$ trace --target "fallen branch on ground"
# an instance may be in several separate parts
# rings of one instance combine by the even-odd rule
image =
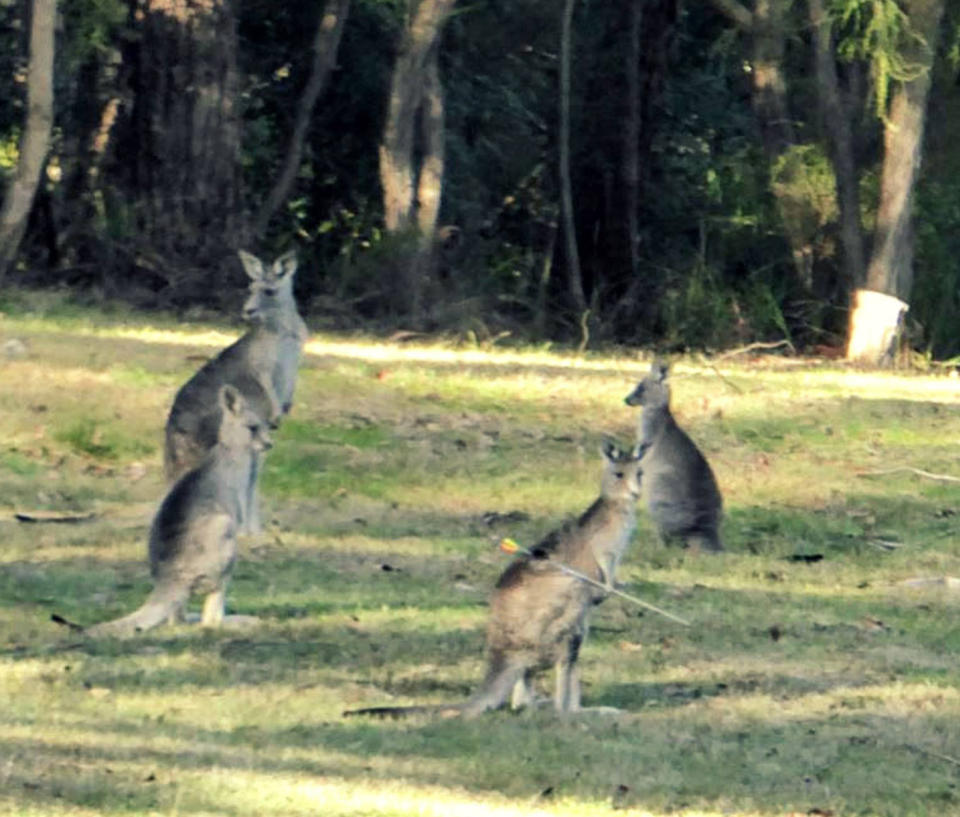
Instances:
[[[701,355],[699,357],[702,363],[711,369],[721,381],[739,394],[743,394],[744,390],[728,378],[722,374],[715,362]]]
[[[14,518],[18,521],[28,523],[66,523],[73,524],[83,522],[90,521],[96,518],[97,514],[93,512],[74,513],[54,511],[38,510],[36,511],[18,511],[14,512]]]
[[[887,469],[883,469],[872,471],[860,472],[857,476],[864,477],[888,475],[903,472],[908,472],[922,477],[939,481],[960,483],[960,477],[944,474],[938,474],[929,472],[916,468],[908,466],[901,466],[895,468]]]
[[[728,351],[716,357],[715,360],[720,361],[758,350],[770,350],[783,347],[788,347],[791,353],[796,354],[796,350],[791,341],[785,339],[777,342],[755,342],[739,348]]]
[[[919,577],[903,580],[898,584],[911,587],[919,587],[940,586],[954,590],[960,590],[960,579],[949,576],[943,576],[941,577]]]
[[[908,749],[940,760],[956,766],[960,767],[960,759],[947,755],[913,744],[904,744],[904,747]]]
[[[902,547],[902,543],[889,540],[879,539],[873,539],[871,540],[864,540],[865,544],[887,552],[895,550]]]

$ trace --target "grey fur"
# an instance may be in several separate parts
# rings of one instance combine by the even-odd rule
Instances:
[[[551,566],[551,558],[612,588],[617,567],[636,527],[636,505],[641,488],[640,449],[625,453],[609,442],[604,446],[605,464],[600,496],[579,518],[550,533],[527,555],[513,561],[500,576],[491,598],[486,640],[488,661],[486,676],[478,689],[465,703],[407,707],[380,707],[349,711],[345,715],[364,714],[397,717],[419,713],[471,717],[501,706],[510,698],[514,708],[533,702],[532,675],[552,664],[556,669],[554,708],[564,713],[580,709],[580,687],[576,664],[587,631],[589,610],[605,598],[606,593]]]
[[[293,251],[281,256],[268,268],[256,257],[241,250],[238,255],[250,279],[249,294],[243,309],[244,318],[253,324],[250,330],[197,371],[178,391],[168,417],[165,432],[165,469],[168,480],[172,482],[197,465],[216,442],[221,412],[217,396],[223,384],[230,384],[239,390],[250,407],[271,427],[275,427],[291,407],[300,359],[308,330],[297,310],[293,289],[297,260]],[[260,461],[252,471],[247,493],[248,510],[245,514],[247,529],[256,533],[260,524],[255,492]]]
[[[236,534],[244,521],[247,488],[256,458],[272,444],[266,426],[233,385],[223,385],[218,396],[222,419],[217,443],[207,454],[199,466],[181,476],[165,496],[152,522],[149,541],[149,557],[154,588],[142,606],[127,616],[83,629],[90,636],[130,636],[169,621],[181,620],[187,603],[193,594],[206,594],[201,621],[206,626],[218,626],[224,618],[224,596],[237,552]]]
[[[685,431],[678,426],[670,411],[670,393],[667,363],[654,362],[649,373],[624,400],[629,406],[642,406],[638,427],[638,441],[646,450],[643,463],[645,499],[648,511],[664,540],[681,539],[687,547],[719,551],[723,550],[719,529],[722,512],[722,498],[711,467],[701,452]]]

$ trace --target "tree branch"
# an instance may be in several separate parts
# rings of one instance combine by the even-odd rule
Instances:
[[[796,354],[796,349],[790,340],[785,339],[774,342],[756,342],[729,351],[719,355],[713,360],[718,361],[722,361],[736,356],[754,351],[763,350],[771,350],[783,347],[787,347],[791,353]]]
[[[350,0],[327,0],[321,14],[313,46],[314,58],[310,77],[299,102],[295,122],[287,152],[281,172],[257,215],[254,226],[254,235],[259,237],[264,234],[271,218],[288,196],[295,180],[302,159],[303,148],[313,111],[317,100],[326,87],[336,62],[336,57],[345,21],[349,13]]]
[[[19,154],[16,171],[8,184],[0,214],[0,281],[14,265],[41,178],[51,140],[54,100],[53,72],[55,52],[54,23],[56,16],[56,0],[32,0],[31,13],[25,126],[19,144]]]
[[[563,220],[569,291],[575,310],[583,317],[588,311],[580,267],[570,174],[571,81],[572,21],[575,0],[565,0],[561,21],[559,114],[558,150],[559,154],[559,171],[561,194],[561,216]]]
[[[710,0],[711,4],[721,13],[742,29],[747,30],[751,29],[754,25],[754,15],[749,9],[737,0]]]

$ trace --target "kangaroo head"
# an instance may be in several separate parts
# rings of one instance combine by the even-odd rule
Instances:
[[[632,449],[621,449],[617,443],[611,439],[605,439],[602,446],[602,452],[605,459],[605,465],[601,488],[602,499],[617,501],[636,501],[640,494],[640,490],[642,471],[641,462],[646,446],[638,446]]]
[[[652,364],[649,374],[637,384],[635,388],[625,399],[626,404],[630,406],[641,406],[647,408],[669,407],[670,393],[668,377],[669,367],[667,363],[660,361],[656,361]]]
[[[297,265],[296,253],[292,251],[280,256],[268,267],[252,254],[239,250],[238,255],[250,280],[248,297],[243,306],[243,316],[245,320],[257,323],[268,323],[281,319],[292,310],[296,314],[296,306],[293,291],[293,280]]]
[[[266,423],[251,409],[239,391],[233,386],[227,384],[221,387],[218,398],[223,413],[218,436],[219,443],[233,450],[251,450],[255,452],[267,451],[273,445]]]

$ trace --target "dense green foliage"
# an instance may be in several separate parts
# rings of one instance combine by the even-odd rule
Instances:
[[[774,162],[764,154],[751,95],[752,58],[747,35],[709,3],[642,1],[638,144],[624,145],[628,112],[629,2],[604,0],[576,5],[574,24],[571,163],[577,235],[590,316],[575,314],[569,298],[559,220],[557,166],[559,9],[548,1],[483,0],[459,5],[443,31],[439,58],[445,92],[446,159],[440,224],[457,227],[456,240],[442,246],[428,290],[426,327],[492,338],[502,331],[561,340],[598,340],[679,348],[717,348],[757,340],[789,339],[797,346],[842,343],[851,284],[843,278],[833,171],[820,116],[807,3],[786,3],[783,29],[785,96],[796,144]],[[244,232],[279,172],[310,66],[320,3],[247,1],[224,5],[236,21],[241,187],[225,248],[243,245],[267,254],[297,245],[303,258],[299,283],[315,323],[331,326],[405,326],[389,285],[404,260],[404,238],[384,232],[378,155],[405,2],[353,0],[331,80],[314,112],[294,187],[262,238]],[[234,308],[222,287],[183,286],[203,278],[207,255],[192,261],[189,240],[172,251],[149,243],[143,204],[143,100],[137,98],[143,2],[63,0],[58,45],[55,147],[14,278],[27,285],[66,285],[121,295],[144,307],[197,303]],[[939,46],[918,205],[916,281],[910,314],[916,348],[941,356],[960,352],[952,327],[960,317],[960,255],[952,249],[960,215],[943,171],[960,162],[948,125],[957,106],[955,12],[949,8]],[[837,63],[853,121],[867,246],[882,155],[881,117],[891,84],[912,76],[896,51],[912,35],[896,3],[826,2],[836,25]],[[27,0],[0,3],[0,173],[10,173],[22,124]],[[639,159],[637,263],[632,265],[623,167],[628,149]],[[783,218],[794,219],[812,261],[809,281],[797,280]],[[94,175],[92,149],[111,99],[118,104]],[[239,281],[239,267],[224,253],[220,280]]]

